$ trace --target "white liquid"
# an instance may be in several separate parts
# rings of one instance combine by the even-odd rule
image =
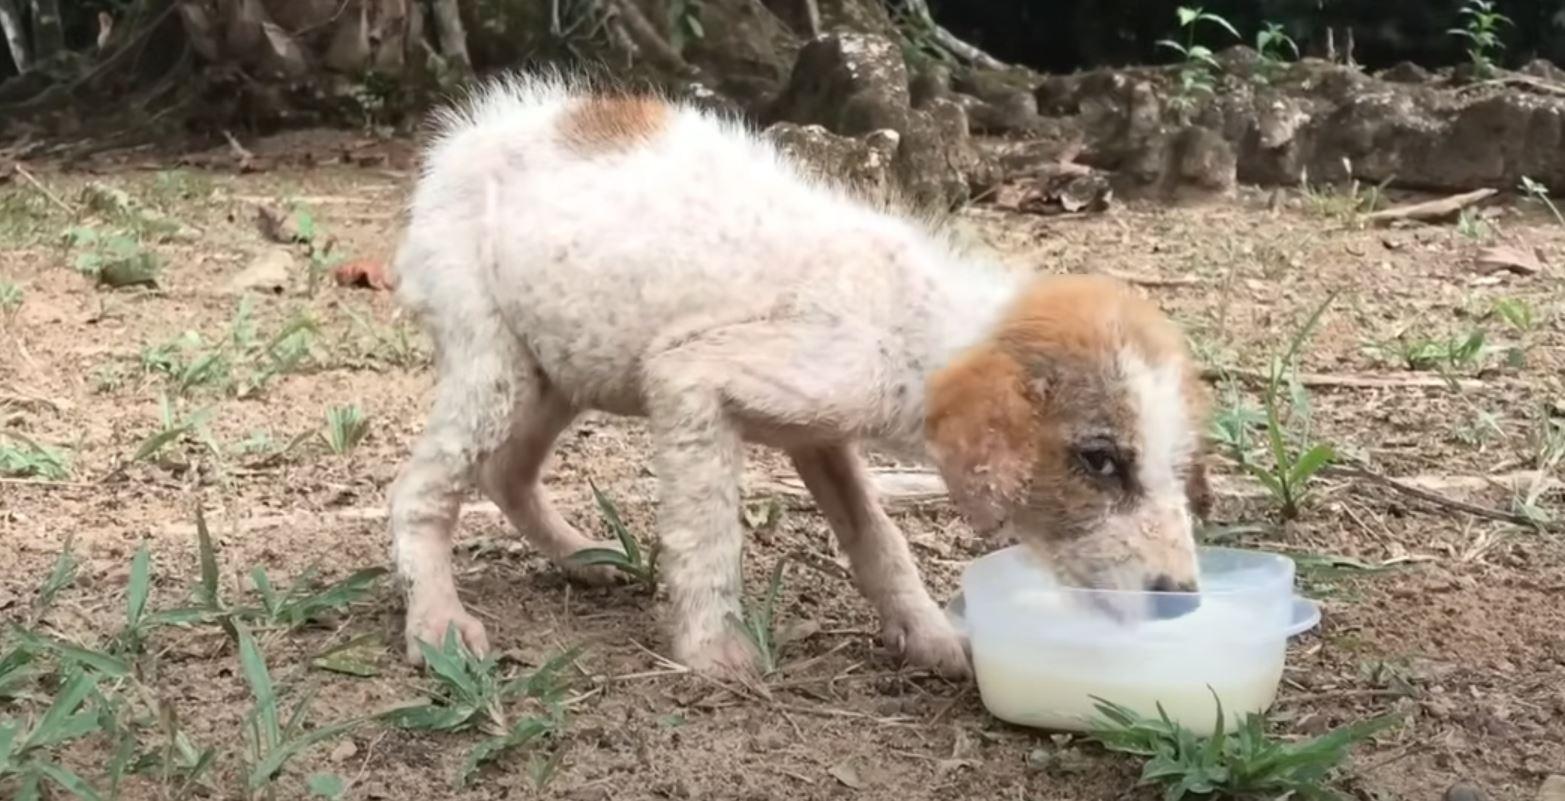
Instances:
[[[1173,620],[1151,621],[1124,628],[1081,609],[1058,619],[1062,603],[1056,593],[1028,593],[1015,599],[1017,620],[1039,619],[1027,612],[1052,611],[1049,629],[1035,637],[1016,637],[1005,631],[975,631],[972,644],[975,672],[983,703],[997,718],[1021,725],[1060,730],[1087,731],[1098,716],[1093,695],[1156,719],[1159,702],[1170,717],[1199,735],[1211,734],[1215,727],[1217,710],[1213,692],[1220,698],[1230,731],[1248,712],[1262,712],[1273,702],[1285,660],[1286,640],[1280,635],[1275,641],[1223,642],[1221,633],[1256,631],[1256,612],[1209,595],[1195,611]]]

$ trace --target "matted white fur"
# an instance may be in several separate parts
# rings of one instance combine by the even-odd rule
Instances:
[[[706,112],[673,104],[662,128],[633,150],[584,155],[562,143],[556,125],[582,92],[569,81],[547,76],[495,82],[441,117],[396,262],[399,299],[422,315],[436,344],[439,387],[428,430],[393,490],[391,522],[398,571],[409,582],[409,656],[416,638],[437,639],[453,624],[474,648],[486,646],[484,631],[457,601],[448,555],[458,493],[473,477],[539,549],[558,561],[591,542],[554,512],[537,477],[554,438],[581,409],[647,416],[655,439],[664,574],[670,590],[675,656],[697,667],[722,670],[746,661],[742,639],[727,622],[740,601],[738,487],[742,437],[786,447],[853,561],[858,584],[880,611],[888,641],[916,661],[954,674],[965,671],[964,644],[924,589],[901,536],[873,498],[854,442],[869,439],[920,454],[925,378],[990,328],[1017,284],[1008,272],[960,260],[944,240],[914,221],[878,211],[803,173],[751,130]]]
[[[1024,278],[957,252],[950,240],[917,218],[864,204],[841,188],[808,177],[751,129],[704,111],[671,103],[658,124],[624,147],[588,147],[567,139],[560,121],[582,102],[588,86],[553,75],[492,83],[440,116],[395,265],[399,300],[420,314],[435,343],[438,383],[428,427],[390,494],[394,558],[408,588],[407,652],[417,660],[416,640],[439,641],[452,625],[476,651],[487,648],[486,632],[458,600],[449,557],[459,495],[476,481],[538,549],[557,562],[594,543],[560,517],[541,486],[541,468],[556,438],[583,409],[646,417],[654,440],[663,574],[668,586],[674,656],[699,670],[743,673],[751,664],[750,647],[729,622],[741,599],[739,492],[743,440],[785,448],[848,555],[859,590],[878,608],[886,641],[913,661],[954,676],[968,671],[964,643],[926,591],[902,537],[874,497],[858,447],[864,441],[923,457],[926,389],[930,376],[995,331]],[[1155,461],[1144,481],[1160,494],[1150,513],[1127,516],[1091,558],[1126,566],[1137,557],[1138,538],[1183,537],[1167,554],[1189,554],[1189,521],[1170,488],[1175,465],[1187,458],[1175,366],[1117,364],[1139,409],[1139,431],[1129,433]],[[1077,403],[1061,413],[1081,417],[1096,412]]]

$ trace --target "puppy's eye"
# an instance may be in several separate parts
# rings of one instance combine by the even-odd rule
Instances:
[[[1095,476],[1110,478],[1117,476],[1121,471],[1117,456],[1111,447],[1104,445],[1090,445],[1076,449],[1076,458],[1085,471]]]

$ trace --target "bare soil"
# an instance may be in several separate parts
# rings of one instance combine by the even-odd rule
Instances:
[[[70,480],[0,482],[0,616],[21,621],[62,545],[73,541],[83,571],[42,625],[57,634],[94,644],[119,627],[131,553],[146,540],[156,559],[155,607],[183,604],[197,574],[192,509],[202,503],[217,538],[230,594],[245,591],[254,566],[285,582],[316,565],[328,580],[388,561],[382,497],[423,422],[432,386],[426,346],[384,293],[327,285],[305,297],[302,258],[286,293],[250,293],[262,337],[302,310],[322,326],[308,368],[279,377],[252,399],[197,386],[176,403],[181,416],[206,407],[221,462],[189,439],[142,463],[126,460],[160,426],[159,395],[168,381],[141,369],[141,351],[193,331],[210,341],[226,337],[240,300],[225,284],[269,244],[254,225],[257,203],[279,208],[298,198],[353,258],[388,258],[411,177],[401,157],[353,159],[368,166],[326,164],[355,146],[312,143],[323,164],[245,174],[124,162],[100,175],[33,170],[43,186],[72,206],[89,180],[116,186],[196,230],[188,240],[151,245],[168,263],[158,290],[101,290],[69,267],[74,254],[56,243],[71,220],[20,177],[0,187],[0,279],[21,285],[25,300],[0,333],[0,428],[68,451]],[[782,623],[816,623],[786,649],[766,696],[667,672],[655,601],[633,586],[591,591],[570,585],[475,497],[459,531],[459,586],[511,667],[535,665],[561,648],[585,643],[560,772],[544,790],[534,791],[525,756],[506,757],[461,791],[450,780],[476,736],[409,733],[371,725],[303,754],[282,777],[277,797],[304,797],[303,776],[326,769],[351,779],[350,798],[1028,799],[1157,798],[1157,790],[1137,787],[1138,764],[1076,738],[1014,728],[985,715],[974,688],[902,669],[875,643],[876,618],[845,576],[821,516],[791,499],[749,538],[745,575],[757,595],[776,560],[791,559],[779,606]],[[1367,346],[1410,331],[1440,339],[1483,327],[1491,344],[1526,348],[1519,366],[1500,353],[1454,368],[1470,385],[1311,388],[1316,435],[1387,476],[1418,477],[1441,495],[1510,511],[1517,491],[1485,477],[1535,469],[1542,435],[1565,407],[1565,314],[1560,293],[1565,229],[1532,203],[1498,205],[1478,238],[1447,225],[1367,229],[1355,224],[1342,195],[1242,190],[1234,197],[1175,208],[1132,202],[1093,216],[1039,217],[973,209],[962,220],[1002,256],[1025,269],[1128,274],[1186,327],[1199,354],[1210,363],[1261,370],[1316,303],[1342,290],[1302,359],[1309,373],[1427,379]],[[1223,526],[1275,522],[1275,507],[1226,460],[1213,459],[1223,475],[1212,532],[1302,557],[1301,588],[1325,604],[1322,625],[1295,640],[1275,716],[1278,732],[1300,736],[1394,710],[1407,721],[1358,750],[1340,785],[1359,799],[1437,799],[1454,780],[1474,783],[1494,799],[1532,799],[1545,775],[1565,771],[1565,538],[1463,513],[1362,481],[1330,477],[1297,521],[1259,530]],[[387,584],[332,626],[262,639],[273,672],[286,687],[319,689],[312,721],[323,723],[418,698],[426,684],[401,658],[401,600]],[[198,744],[221,747],[213,797],[238,797],[242,718],[251,703],[229,638],[211,627],[161,630],[153,637],[154,682]],[[588,478],[616,499],[632,528],[649,538],[654,517],[647,437],[640,422],[592,415],[563,437],[548,480],[563,511],[584,527],[597,527]],[[964,563],[988,549],[942,503],[898,504],[895,513],[938,600],[951,596]],[[355,403],[371,418],[368,439],[347,455],[332,455],[314,438],[278,456],[281,445],[322,428],[326,407]],[[366,632],[380,637],[374,677],[358,678],[311,669],[310,655]],[[1549,267],[1540,274],[1487,273],[1474,261],[1486,238],[1538,252]],[[753,503],[767,505],[766,482],[788,476],[784,460],[757,449],[747,466]],[[1525,302],[1537,323],[1518,332],[1489,312],[1502,297]],[[165,798],[156,780],[135,778],[121,791],[125,798]],[[1559,514],[1557,488],[1537,504]]]

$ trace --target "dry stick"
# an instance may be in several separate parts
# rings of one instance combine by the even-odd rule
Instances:
[[[1321,475],[1360,479],[1389,488],[1406,495],[1420,499],[1440,507],[1457,510],[1479,517],[1511,523],[1522,526],[1543,529],[1551,528],[1525,515],[1480,506],[1438,494],[1359,467],[1339,467],[1327,467],[1321,471]]]
[[[1198,285],[1206,283],[1199,278],[1147,276],[1113,270],[1103,270],[1101,274],[1129,284],[1151,288],[1178,287]]]
[[[1455,216],[1463,209],[1483,201],[1497,194],[1498,190],[1491,188],[1485,188],[1434,200],[1400,206],[1370,213],[1363,217],[1364,221],[1374,224],[1386,225],[1399,220],[1413,220],[1429,222],[1438,221]]]
[[[1458,389],[1468,390],[1486,387],[1485,382],[1474,379],[1452,379],[1429,375],[1368,376],[1364,375],[1340,375],[1313,373],[1299,373],[1296,378],[1307,387],[1332,387],[1362,389],[1401,388],[1450,388],[1454,382]],[[1230,377],[1252,383],[1264,383],[1270,380],[1268,375],[1259,371],[1232,369],[1204,368],[1201,375],[1204,380],[1216,382]]]
[[[71,215],[76,215],[76,209],[62,200],[51,191],[20,163],[13,164],[14,171],[50,201]]]

